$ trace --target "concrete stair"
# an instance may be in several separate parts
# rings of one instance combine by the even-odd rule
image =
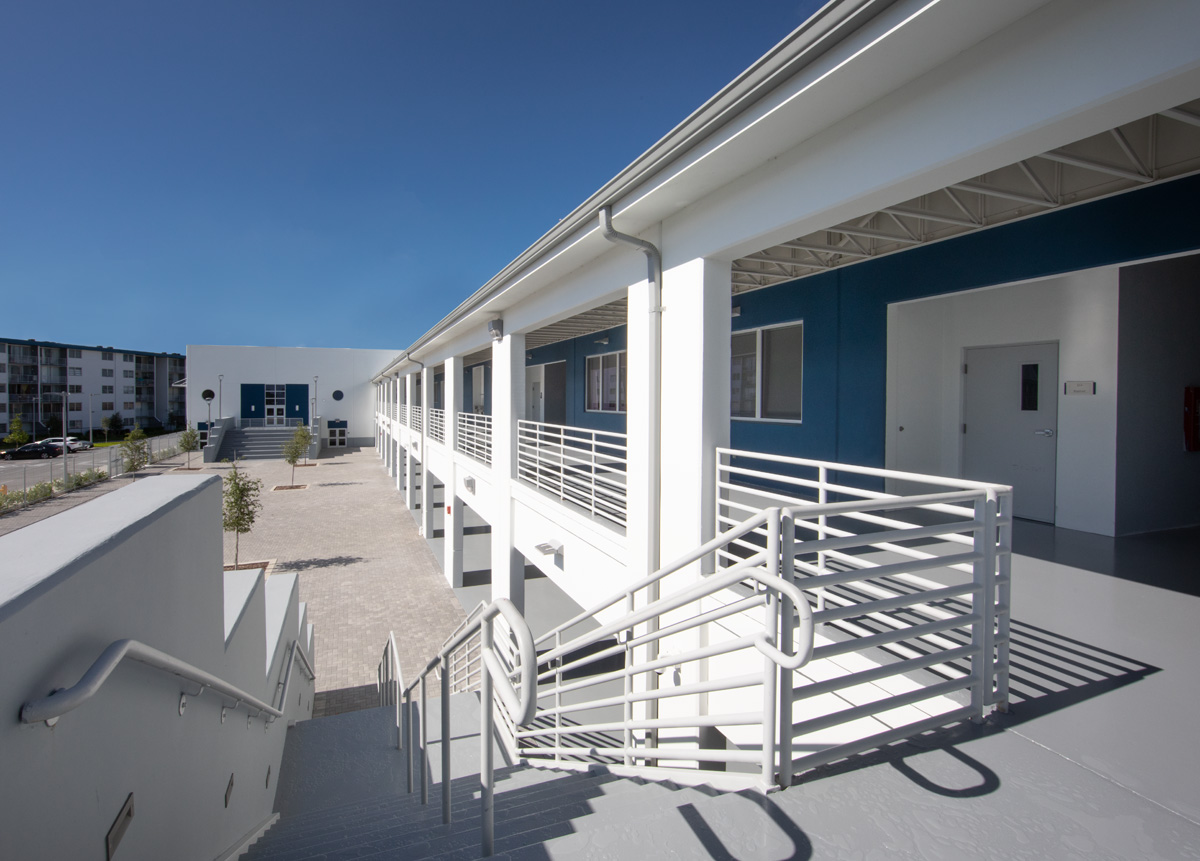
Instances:
[[[291,439],[295,432],[294,428],[231,428],[224,434],[217,460],[252,459],[282,459],[282,446]]]
[[[429,805],[420,805],[419,774],[411,794],[406,791],[403,753],[395,749],[394,711],[389,707],[307,721],[290,728],[275,802],[281,818],[241,856],[248,861],[286,861],[345,858],[480,858],[478,699],[473,693],[451,697],[452,762],[450,775],[452,824],[441,824],[440,742],[430,742]],[[725,793],[708,786],[691,787],[615,776],[599,765],[582,772],[518,765],[497,768],[495,798],[495,857],[528,858],[706,857],[722,839],[741,846],[778,842],[778,828],[765,827],[764,797],[755,792]],[[430,736],[439,733],[439,700],[430,700]],[[497,749],[496,763],[504,763]]]

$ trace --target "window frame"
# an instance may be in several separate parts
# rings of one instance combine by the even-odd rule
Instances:
[[[804,367],[807,363],[802,360],[800,376],[801,418],[777,418],[763,416],[763,347],[764,343],[763,332],[771,330],[789,328],[800,328],[800,350],[803,358],[805,341],[804,320],[799,319],[755,327],[731,331],[730,354],[732,358],[732,339],[737,336],[753,333],[755,338],[755,414],[751,416],[732,415],[732,368],[730,380],[731,421],[739,421],[798,425],[803,423]]]
[[[585,368],[584,403],[585,413],[600,413],[614,415],[623,415],[627,413],[627,388],[622,402],[621,379],[622,369],[624,369],[627,381],[628,371],[627,350],[616,350],[603,353],[589,354],[584,357]],[[617,392],[617,409],[605,409],[603,393],[604,379],[604,364],[603,359],[609,356],[616,356]],[[600,364],[599,396],[597,400],[599,408],[590,408],[590,389],[591,381],[589,364],[594,359],[598,360]]]

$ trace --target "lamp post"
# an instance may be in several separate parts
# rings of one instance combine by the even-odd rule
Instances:
[[[219,375],[218,378],[219,383],[218,390],[218,417],[219,419],[223,416],[222,409],[223,375]]]
[[[94,431],[93,427],[94,423],[93,401],[92,400],[94,393],[88,393],[89,405],[89,446],[93,445],[94,441],[93,436]]]
[[[64,468],[63,477],[65,490],[68,482],[68,452],[69,450],[67,442],[69,386],[65,386],[62,395],[63,400],[62,409],[62,453]]]

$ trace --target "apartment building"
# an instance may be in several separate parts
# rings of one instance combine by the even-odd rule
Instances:
[[[186,389],[175,385],[185,379],[186,359],[180,353],[161,353],[33,340],[1,339],[0,344],[0,434],[6,434],[15,416],[36,439],[47,435],[64,416],[64,398],[66,406],[65,434],[84,434],[90,429],[100,429],[105,418],[119,412],[126,427],[171,427],[182,424],[185,414]]]

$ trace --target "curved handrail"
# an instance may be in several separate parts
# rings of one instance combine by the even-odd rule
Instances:
[[[532,635],[524,619],[511,600],[501,597],[484,606],[480,604],[443,645],[438,655],[429,661],[412,682],[402,692],[406,696],[419,685],[424,677],[447,661],[449,656],[488,622],[502,614],[516,637],[521,661],[521,694],[517,693],[507,673],[491,652],[485,652],[482,657],[491,677],[497,684],[497,693],[518,725],[526,723],[532,719],[536,704],[534,693],[536,674],[536,652]]]
[[[273,719],[283,716],[283,712],[217,677],[170,655],[132,639],[116,640],[106,648],[75,685],[41,698],[28,701],[20,709],[21,723],[35,723],[39,721],[52,721],[81,706],[96,694],[121,661],[127,658],[173,674],[236,699],[238,705],[244,704]]]

